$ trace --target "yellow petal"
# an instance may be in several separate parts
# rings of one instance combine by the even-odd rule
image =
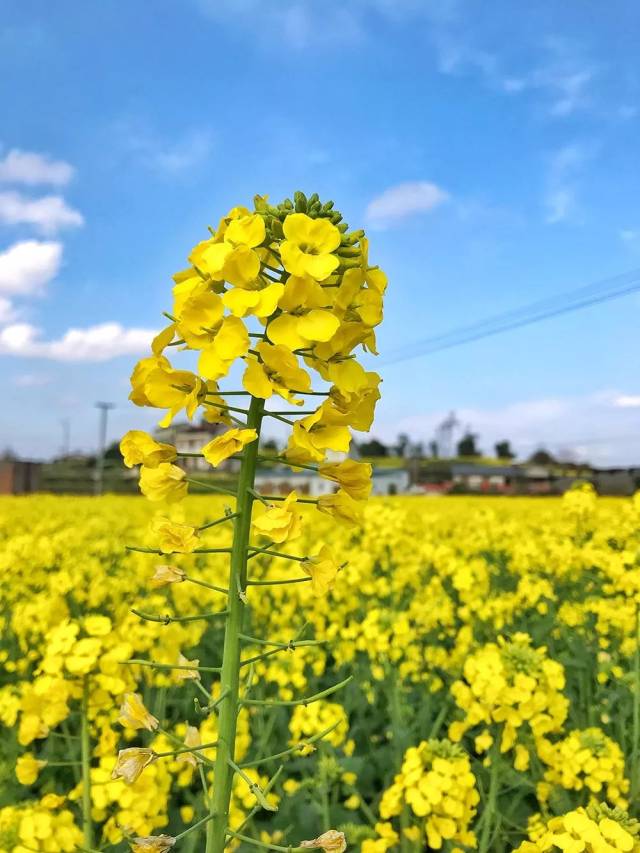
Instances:
[[[233,247],[226,243],[210,243],[201,253],[198,259],[203,270],[215,278],[220,278],[227,259],[233,252]]]
[[[245,216],[232,220],[227,227],[224,237],[225,241],[237,245],[242,245],[253,248],[259,245],[264,241],[266,234],[265,224],[263,218],[258,213],[253,215]]]
[[[236,317],[243,317],[248,313],[253,313],[253,309],[258,305],[260,298],[260,291],[255,291],[239,288],[235,288],[226,292],[222,298],[225,307]]]
[[[275,344],[283,345],[291,350],[305,346],[308,341],[298,333],[300,318],[285,313],[280,315],[270,322],[267,328],[267,334],[270,340]]]
[[[250,344],[249,334],[242,320],[236,317],[225,317],[219,330],[216,335],[214,342],[214,346],[216,351],[223,360],[232,361],[237,358],[246,354],[249,348]]]
[[[248,361],[246,369],[243,376],[243,387],[252,395],[263,399],[267,399],[272,396],[273,391],[272,386],[261,364],[254,359]]]
[[[275,310],[284,291],[284,285],[279,283],[274,283],[269,285],[258,293],[259,299],[254,313],[259,317],[269,317]]]
[[[232,253],[228,256],[224,265],[224,278],[235,286],[242,287],[252,282],[257,276],[260,270],[260,261],[258,256],[253,249],[241,245],[233,249]]]
[[[313,309],[307,314],[299,318],[298,325],[298,330],[301,335],[311,341],[320,341],[325,342],[331,339],[338,329],[340,324],[338,318],[329,311],[320,309]]]

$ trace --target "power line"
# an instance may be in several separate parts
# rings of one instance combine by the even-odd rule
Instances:
[[[518,309],[491,316],[481,321],[453,329],[448,332],[418,341],[392,351],[383,364],[391,364],[430,354],[504,332],[627,295],[640,289],[640,267],[629,272],[613,278],[602,280],[566,293],[531,303]]]

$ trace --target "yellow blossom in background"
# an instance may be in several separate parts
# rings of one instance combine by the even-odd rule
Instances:
[[[30,785],[34,784],[38,777],[40,770],[47,765],[46,761],[37,760],[34,755],[29,754],[18,757],[15,770],[18,781],[23,785]]]

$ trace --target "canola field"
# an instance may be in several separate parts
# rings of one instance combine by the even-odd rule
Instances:
[[[559,498],[394,498],[370,500],[362,529],[336,528],[327,517],[289,546],[299,555],[326,542],[348,560],[329,592],[319,598],[308,583],[259,583],[302,575],[298,563],[258,553],[251,560],[253,585],[243,636],[243,691],[251,699],[238,716],[237,764],[229,822],[237,831],[228,846],[239,850],[282,849],[333,828],[345,834],[349,849],[372,853],[387,851],[607,851],[639,849],[640,659],[638,645],[638,604],[640,593],[640,499],[600,499],[586,486]],[[82,798],[88,794],[95,850],[126,851],[133,836],[169,837],[186,853],[204,850],[202,832],[179,833],[207,815],[203,792],[211,782],[216,735],[217,670],[222,656],[223,620],[215,617],[181,621],[181,614],[222,610],[229,554],[176,554],[168,571],[156,554],[125,551],[153,521],[154,508],[141,497],[76,498],[43,496],[0,499],[0,605],[2,612],[0,711],[0,852],[9,853],[86,850]],[[201,525],[222,515],[223,499],[191,496],[173,512]],[[119,748],[155,755],[132,785],[112,776]],[[228,548],[232,530],[223,524],[202,533],[208,548]],[[137,694],[143,706],[124,705],[124,696]],[[158,728],[143,726],[145,713],[162,722]],[[185,743],[202,747],[197,754],[175,748]],[[162,840],[143,849],[163,851]],[[285,704],[306,696],[308,704]]]

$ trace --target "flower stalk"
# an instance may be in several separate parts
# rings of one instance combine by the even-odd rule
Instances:
[[[90,689],[89,676],[85,675],[83,679],[81,707],[81,755],[82,777],[82,815],[83,837],[85,847],[92,849],[94,844],[93,824],[91,814],[91,780],[90,776],[91,746],[89,723],[89,701]]]
[[[256,440],[245,448],[238,479],[238,490],[232,549],[230,563],[228,589],[228,611],[226,619],[220,687],[227,694],[219,707],[219,738],[214,775],[215,781],[210,803],[211,821],[207,824],[206,853],[221,853],[224,849],[227,830],[233,771],[231,764],[235,758],[236,725],[239,708],[239,684],[241,652],[241,637],[245,604],[237,590],[246,591],[247,569],[247,558],[251,525],[251,516],[254,499],[252,493],[257,463],[258,441]],[[255,430],[259,437],[263,414],[263,401],[252,396],[247,419],[247,427]]]

